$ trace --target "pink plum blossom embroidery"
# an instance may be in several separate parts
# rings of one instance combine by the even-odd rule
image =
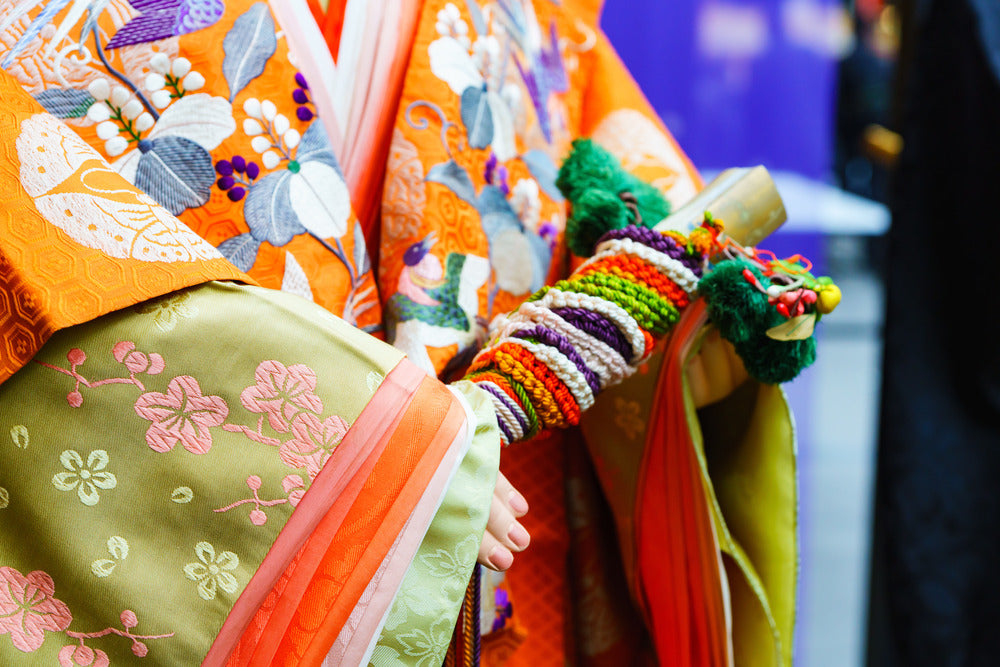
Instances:
[[[139,623],[139,619],[131,609],[127,609],[118,617],[121,621],[123,630],[116,628],[106,628],[97,632],[75,632],[71,630],[66,630],[66,636],[79,642],[62,647],[59,651],[59,664],[63,667],[108,667],[108,654],[98,649],[93,649],[86,645],[87,639],[96,639],[110,635],[114,635],[132,640],[132,653],[139,658],[144,658],[149,652],[149,648],[142,639],[168,639],[174,636],[173,632],[163,635],[136,635],[132,631]]]
[[[282,487],[284,491],[288,496],[288,500],[292,507],[296,507],[302,499],[305,493],[305,485],[302,479],[299,475],[288,475],[282,479]]]
[[[93,639],[113,635],[132,640],[132,653],[139,658],[144,657],[148,654],[149,648],[143,640],[173,638],[174,633],[155,635],[142,635],[133,633],[133,629],[137,627],[139,620],[133,611],[126,609],[120,613],[120,619],[123,629],[108,627],[98,632],[86,633],[66,630],[66,634],[69,638],[78,640],[78,644],[65,646],[60,650],[58,657],[61,667],[105,667],[109,664],[108,657],[103,651],[86,647],[86,639]]]
[[[272,500],[263,500],[258,493],[262,485],[262,479],[257,475],[249,475],[246,480],[246,484],[252,493],[253,498],[243,499],[239,500],[225,507],[213,510],[215,513],[223,513],[245,504],[254,504],[254,508],[249,512],[249,518],[252,524],[258,526],[264,525],[268,519],[266,513],[262,508],[271,507],[291,502],[289,498],[280,498]]]
[[[301,414],[320,414],[323,410],[323,402],[314,392],[316,385],[316,376],[314,371],[305,365],[297,364],[286,367],[278,361],[271,360],[262,362],[255,371],[256,385],[245,388],[241,395],[241,403],[248,411],[266,414],[270,425],[278,432],[287,433],[292,422]]]
[[[135,376],[140,373],[155,375],[161,373],[165,367],[165,362],[159,353],[145,353],[135,350],[135,344],[129,341],[121,341],[112,346],[112,354],[117,361],[124,364],[129,372],[129,377],[115,377],[98,380],[89,380],[77,369],[87,361],[87,354],[79,348],[71,348],[66,355],[70,367],[66,369],[46,362],[36,361],[40,365],[70,377],[74,380],[74,387],[67,395],[67,403],[74,408],[80,408],[85,400],[80,388],[94,389],[111,384],[130,384],[145,392],[144,384]]]
[[[316,416],[302,414],[292,425],[292,432],[295,437],[281,445],[279,452],[280,457],[285,464],[293,468],[305,467],[310,479],[314,479],[319,473],[325,463],[348,430],[349,426],[345,420],[335,415],[327,418],[321,422]]]
[[[107,667],[110,663],[109,659],[106,653],[98,649],[93,649],[84,645],[67,645],[60,650],[58,656],[59,663],[61,667]]]
[[[166,393],[150,392],[140,395],[135,404],[135,411],[141,417],[152,422],[146,433],[146,440],[151,449],[158,452],[168,452],[179,442],[190,452],[196,454],[206,454],[212,447],[211,427],[222,425],[228,415],[229,409],[224,399],[218,396],[204,396],[195,377],[179,376],[170,381]]]
[[[135,344],[129,341],[121,341],[112,348],[112,353],[116,360],[125,365],[131,374],[146,373],[150,375],[156,375],[162,372],[166,365],[161,355],[157,353],[147,354],[135,349]]]
[[[9,633],[14,647],[23,652],[33,652],[43,644],[46,631],[57,632],[65,630],[72,622],[72,615],[67,605],[54,597],[54,582],[48,574],[38,569],[25,576],[15,569],[8,567],[0,567],[0,635]]]

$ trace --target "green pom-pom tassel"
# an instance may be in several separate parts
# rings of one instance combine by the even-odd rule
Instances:
[[[585,192],[578,201],[574,203],[574,213],[567,222],[567,234],[569,248],[575,255],[586,256],[592,254],[596,242],[609,230],[625,228],[631,221],[630,212],[623,201],[617,196],[603,190],[592,189]]]
[[[588,256],[592,254],[595,243],[605,232],[638,222],[651,228],[670,213],[670,205],[658,189],[627,172],[613,155],[589,139],[574,140],[572,150],[560,169],[556,183],[561,192],[573,205],[567,225],[567,236],[570,249],[577,255]],[[634,209],[625,203],[624,196],[633,200],[638,214],[637,220]]]
[[[743,274],[744,269],[750,269],[763,284],[767,284],[767,280],[757,267],[742,259],[721,261],[699,281],[698,290],[706,302],[710,317],[719,329],[722,336],[734,344],[744,342],[755,337],[758,331],[766,331],[771,314],[781,317],[770,305],[766,296],[745,281]]]
[[[699,281],[699,292],[705,299],[709,315],[725,339],[733,343],[749,374],[761,382],[775,384],[791,381],[816,359],[816,342],[812,336],[799,340],[778,341],[767,336],[767,330],[783,323],[787,320],[769,304],[767,296],[746,281],[742,272],[748,268],[766,288],[770,283],[758,268],[746,260],[738,259],[720,262]]]
[[[783,341],[772,339],[763,332],[753,338],[734,345],[736,352],[741,357],[749,375],[766,384],[779,384],[793,380],[805,368],[813,363],[816,357],[816,342],[814,337],[799,340]],[[782,315],[775,313],[780,320],[784,320]]]
[[[557,176],[556,185],[565,197],[575,203],[589,190],[604,190],[613,191],[617,189],[623,172],[617,159],[607,151],[589,139],[578,139],[573,141],[571,151],[561,167]]]

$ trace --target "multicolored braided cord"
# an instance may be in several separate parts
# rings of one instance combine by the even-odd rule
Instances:
[[[652,353],[655,341],[669,332],[695,294],[722,226],[709,219],[687,237],[673,232],[663,233],[633,225],[607,232],[596,244],[593,255],[569,278],[538,291],[514,312],[493,321],[491,342],[474,358],[466,378],[485,390],[493,400],[504,445],[532,437],[541,430],[576,425],[602,389],[622,382]]]

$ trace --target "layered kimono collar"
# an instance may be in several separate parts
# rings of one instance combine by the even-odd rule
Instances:
[[[218,251],[150,198],[118,175],[91,147],[61,121],[46,113],[13,77],[0,70],[0,338],[0,384],[30,361],[54,332],[186,287],[221,278],[253,282],[219,255]]]

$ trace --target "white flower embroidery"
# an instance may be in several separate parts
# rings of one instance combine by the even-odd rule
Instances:
[[[206,542],[199,542],[195,547],[196,554],[201,562],[188,563],[184,568],[184,572],[188,579],[198,582],[197,590],[200,597],[205,600],[212,600],[216,598],[217,589],[221,588],[225,593],[234,594],[238,588],[238,581],[231,571],[239,567],[239,557],[231,551],[223,551],[216,556],[214,547]]]
[[[298,130],[292,128],[289,119],[278,112],[275,104],[269,100],[259,100],[255,98],[248,98],[242,107],[249,117],[243,121],[243,130],[246,135],[252,137],[251,146],[259,154],[265,167],[270,170],[274,169],[281,163],[283,158],[291,160],[290,154],[299,144],[302,137]]]
[[[204,75],[192,69],[190,61],[186,58],[180,57],[171,61],[167,54],[159,53],[149,60],[149,64],[152,70],[145,78],[144,86],[151,94],[151,100],[153,105],[160,109],[166,108],[175,99],[182,97],[187,93],[202,88],[205,83]]]
[[[445,37],[451,37],[455,39],[466,49],[470,49],[470,41],[468,36],[469,30],[467,23],[461,17],[461,13],[457,6],[453,3],[449,2],[436,15],[437,20],[435,26],[438,34]]]
[[[99,494],[97,489],[108,490],[115,488],[117,484],[117,480],[114,474],[104,471],[109,462],[109,456],[105,450],[95,450],[89,453],[85,464],[79,453],[74,450],[64,450],[60,456],[60,462],[67,471],[58,473],[52,477],[52,483],[58,490],[65,491],[76,490],[80,500],[84,505],[93,506],[99,502]]]

